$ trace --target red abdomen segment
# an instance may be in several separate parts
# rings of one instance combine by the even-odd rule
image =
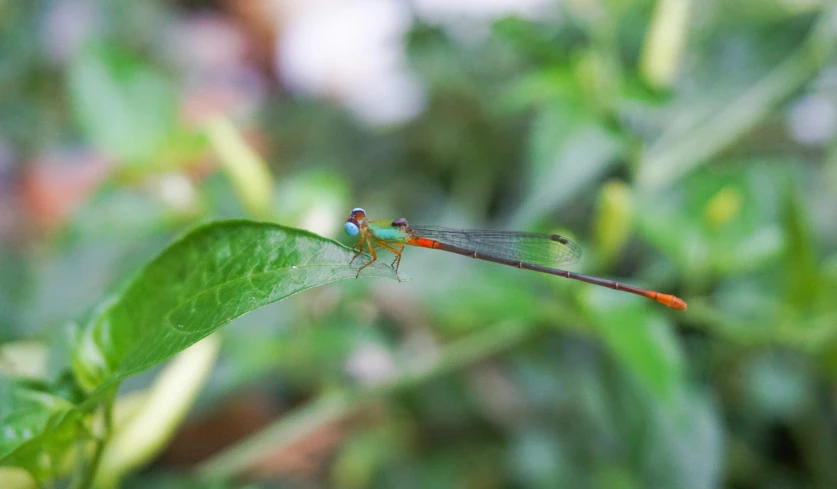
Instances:
[[[438,249],[443,244],[437,241],[425,238],[419,237],[413,237],[407,241],[407,244],[415,246],[428,248],[433,249]]]

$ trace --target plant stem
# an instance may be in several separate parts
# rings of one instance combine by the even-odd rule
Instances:
[[[92,485],[99,467],[104,449],[111,434],[112,428],[112,408],[116,397],[112,394],[105,399],[102,404],[103,422],[103,432],[96,440],[93,454],[82,477],[73,484],[73,489],[90,489]]]
[[[224,479],[237,475],[257,463],[267,454],[287,446],[312,432],[319,426],[342,418],[366,404],[420,384],[444,374],[457,370],[517,344],[534,333],[537,328],[506,323],[501,323],[490,328],[444,347],[440,352],[411,365],[394,379],[371,388],[347,389],[324,395],[289,415],[283,417],[258,433],[204,462],[197,468],[200,476],[213,479]]]
[[[646,151],[637,179],[639,186],[645,190],[663,188],[691,170],[713,157],[763,120],[767,113],[809,81],[831,57],[837,44],[837,31],[834,20],[837,7],[824,7],[808,36],[799,47],[762,79],[716,110],[707,111],[705,117],[694,123],[686,130],[674,123]]]

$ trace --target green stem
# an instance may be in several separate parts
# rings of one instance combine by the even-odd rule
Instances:
[[[92,486],[101,461],[104,450],[112,431],[112,410],[115,398],[113,394],[103,401],[102,409],[103,417],[103,433],[96,437],[95,445],[93,454],[82,477],[73,484],[73,489],[90,489]]]
[[[259,462],[264,455],[285,447],[311,433],[319,426],[341,419],[363,406],[379,399],[416,386],[447,373],[457,370],[515,345],[532,335],[538,329],[514,324],[502,323],[449,345],[431,358],[424,358],[405,369],[397,378],[370,388],[348,389],[324,395],[300,409],[280,419],[260,432],[201,464],[197,469],[200,476],[213,479],[226,479],[242,472]]]
[[[646,152],[637,179],[638,185],[644,189],[664,187],[717,154],[759,123],[773,107],[795,92],[813,76],[833,55],[837,41],[837,29],[834,22],[836,7],[825,7],[803,44],[763,78],[717,110],[707,110],[704,117],[686,129],[676,124],[670,124],[670,129],[659,137]]]

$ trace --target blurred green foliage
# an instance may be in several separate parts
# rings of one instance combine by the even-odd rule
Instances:
[[[65,385],[61,395],[35,398],[58,410],[79,392],[67,373],[71,353],[65,324],[90,312],[179,234],[209,219],[250,216],[337,237],[349,208],[362,205],[374,219],[405,217],[413,223],[561,232],[584,246],[580,271],[677,294],[690,304],[682,315],[626,294],[423,250],[406,250],[402,270],[410,282],[344,282],[309,291],[245,316],[220,331],[221,356],[187,424],[207,422],[237,400],[255,399],[268,413],[260,425],[178,465],[174,450],[188,429],[148,469],[124,480],[125,487],[254,487],[237,482],[242,476],[260,487],[355,487],[826,488],[837,486],[837,403],[833,394],[837,369],[837,98],[834,8],[829,2],[780,0],[684,1],[685,12],[672,7],[678,0],[566,0],[555,3],[553,16],[497,18],[480,35],[461,36],[428,21],[417,21],[404,40],[410,67],[427,89],[427,105],[415,119],[402,125],[369,128],[332,102],[295,96],[277,81],[270,67],[259,67],[266,93],[248,98],[246,82],[228,89],[247,102],[217,111],[233,120],[247,144],[190,114],[186,100],[201,100],[189,67],[178,61],[171,35],[202,15],[238,19],[232,2],[75,2],[68,11],[88,32],[74,50],[53,28],[61,1],[0,2],[0,340],[35,339],[50,346],[48,360],[0,351],[0,372],[46,371],[34,387]],[[74,198],[73,179],[102,159],[107,164],[81,198]],[[268,201],[251,182],[266,165],[273,180]],[[151,375],[129,381],[120,395],[149,386]],[[14,399],[0,390],[2,408],[33,399]],[[58,435],[51,446],[74,442]]]

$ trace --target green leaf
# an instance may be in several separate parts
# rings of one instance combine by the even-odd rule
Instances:
[[[52,392],[45,384],[8,378],[0,378],[0,425],[3,429],[0,433],[0,464],[17,466],[25,469],[41,480],[54,470],[69,447],[78,436],[81,427],[80,418],[81,412],[76,410],[73,402]]]
[[[82,422],[86,419],[85,410],[93,407],[107,394],[112,393],[121,380],[164,361],[202,339],[233,319],[257,308],[315,286],[355,277],[358,266],[349,263],[354,254],[352,250],[333,241],[304,231],[272,224],[243,221],[227,221],[210,224],[193,231],[169,247],[137,274],[123,289],[108,296],[77,335],[72,355],[75,380],[90,393],[83,402],[72,381],[70,386],[58,384],[51,391],[46,385],[0,379],[0,421],[4,430],[0,434],[0,462],[27,469],[41,479],[49,477],[74,440],[87,431]],[[394,271],[382,262],[377,262],[364,270],[363,276],[396,278]]]
[[[138,274],[121,294],[113,295],[79,333],[73,361],[74,371],[85,389],[102,391],[112,384],[164,361],[210,334],[239,316],[307,289],[339,280],[355,278],[359,264],[349,265],[355,252],[336,242],[308,232],[273,224],[244,221],[225,221],[207,225],[190,233],[169,247]],[[363,270],[361,276],[395,278],[395,273],[386,263],[377,262]]]
[[[685,384],[683,372],[683,358],[679,345],[669,325],[649,313],[647,308],[651,305],[625,303],[625,305],[598,308],[594,313],[600,336],[621,363],[627,367],[641,383],[662,400],[673,400]],[[595,304],[601,304],[605,300],[595,300]]]
[[[592,119],[591,115],[583,110],[564,105],[544,108],[535,120],[530,139],[530,159],[527,197],[511,220],[513,226],[523,227],[565,203],[587,189],[616,162],[619,155],[623,150],[622,142],[604,127]]]
[[[819,270],[811,227],[806,218],[804,206],[794,190],[788,190],[786,197],[783,212],[783,225],[787,238],[785,262],[788,266],[787,288],[788,300],[802,310],[810,309],[817,299],[822,281]]]
[[[676,487],[686,489],[706,489],[719,487],[723,475],[724,435],[718,410],[708,394],[698,389],[686,387],[671,401],[649,405],[643,425],[643,441],[634,445],[643,447],[641,458],[645,480],[655,482],[645,487]]]
[[[69,95],[74,114],[85,134],[96,147],[121,162],[148,162],[165,146],[175,127],[176,117],[176,99],[174,89],[164,76],[125,52],[112,47],[99,46],[84,52],[71,66],[69,78]]]
[[[715,277],[727,277],[732,274],[755,270],[778,258],[782,249],[783,236],[779,227],[775,194],[777,190],[772,183],[797,178],[792,172],[785,170],[790,166],[786,160],[768,161],[754,159],[745,161],[732,160],[716,173],[697,173],[688,177],[676,189],[660,194],[645,192],[635,192],[637,230],[641,236],[671,259],[690,281],[710,281]]]

